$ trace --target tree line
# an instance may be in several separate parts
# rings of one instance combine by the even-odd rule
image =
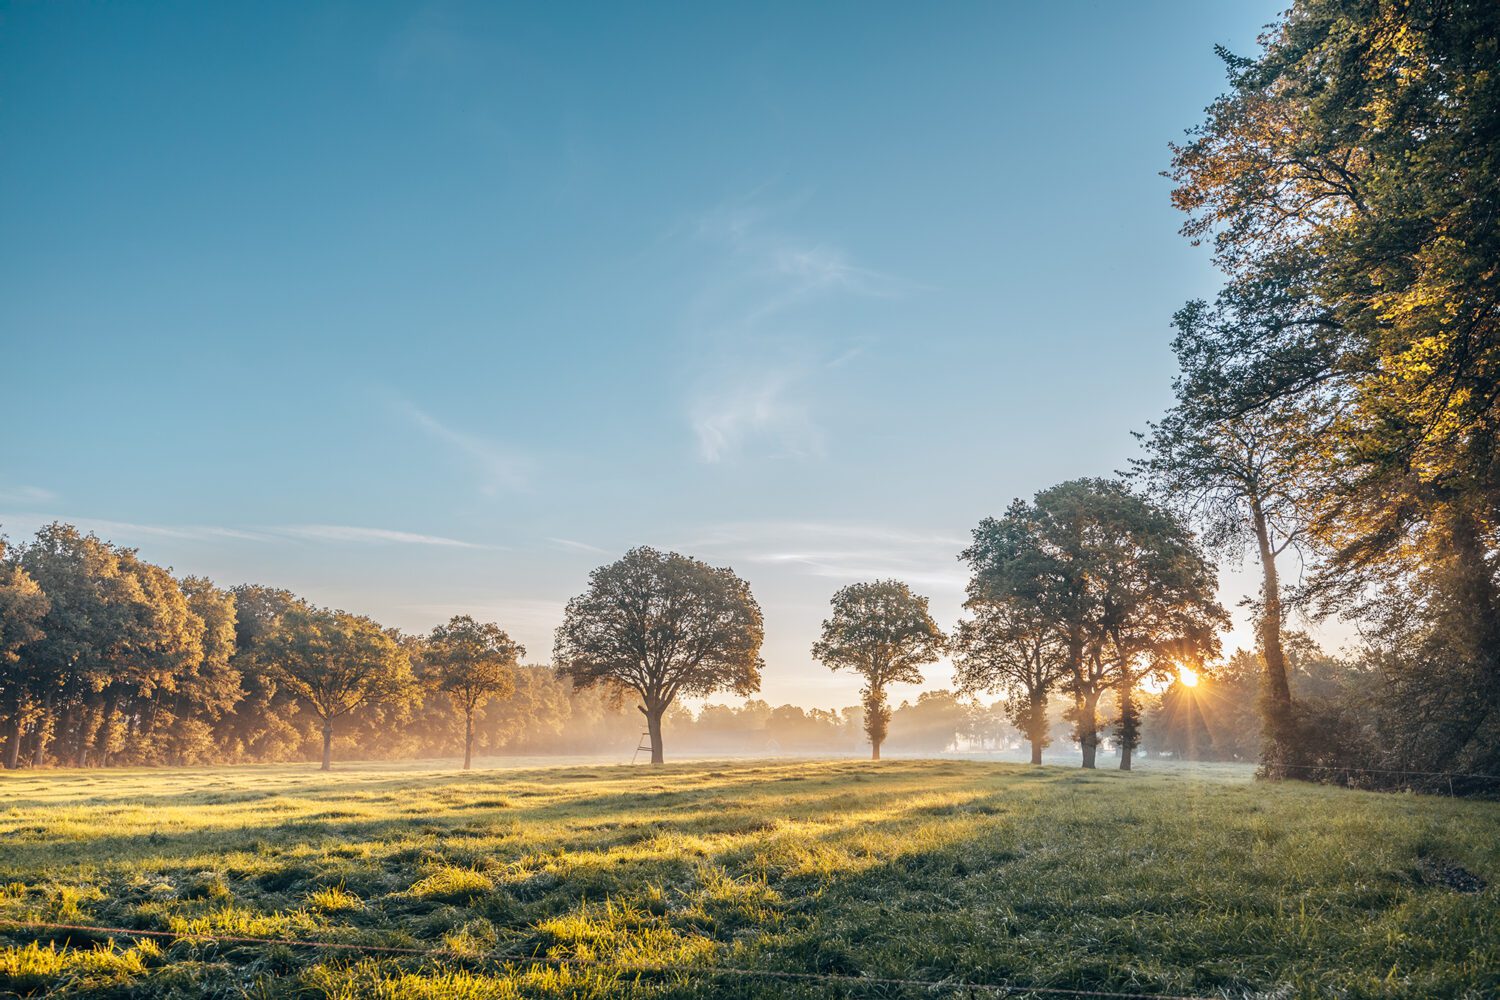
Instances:
[[[336,742],[365,756],[444,755],[461,747],[466,769],[476,751],[519,753],[621,749],[645,731],[654,764],[664,761],[667,734],[684,745],[723,749],[852,750],[865,741],[877,760],[896,719],[898,750],[941,751],[960,738],[981,746],[1015,733],[996,710],[1019,722],[1040,753],[1038,723],[1053,676],[1023,704],[1005,672],[1018,632],[977,633],[1010,606],[986,596],[985,615],[948,638],[933,621],[925,599],[894,579],[857,584],[838,590],[812,655],[833,669],[854,671],[864,680],[863,703],[837,712],[749,702],[739,711],[711,705],[695,715],[682,707],[683,698],[728,692],[749,698],[760,686],[762,615],[747,583],[732,572],[680,554],[640,547],[592,573],[587,591],[568,603],[556,633],[552,667],[522,665],[526,651],[498,625],[458,615],[424,635],[408,635],[353,613],[316,606],[284,590],[250,584],[224,589],[201,577],[178,578],[131,550],[55,522],[21,545],[0,544],[0,748],[6,766],[170,764],[314,758],[330,768]],[[1143,609],[1153,604],[1120,604],[1079,649],[1127,709],[1149,669],[1132,667],[1148,639]],[[1161,519],[1174,543],[1185,546],[1202,602],[1212,573],[1179,521],[1119,484],[1093,480],[1063,487]],[[891,684],[922,682],[921,668],[952,646],[966,666],[963,692],[929,692],[893,711],[887,699]],[[1148,559],[1136,559],[1141,578],[1114,577],[1117,589],[1165,593]],[[1126,565],[1096,546],[1091,556],[1105,574]],[[968,697],[986,689],[1006,697],[988,708]],[[1094,712],[1102,690],[1071,687]],[[1101,667],[1102,641],[1119,644]]]
[[[285,590],[253,585],[220,588],[200,577],[178,578],[138,554],[63,524],[52,524],[21,546],[0,542],[0,758],[6,767],[174,765],[319,759],[329,766],[335,753],[367,759],[463,755],[466,768],[475,754],[630,754],[641,734],[641,716],[616,685],[580,686],[550,666],[523,663],[526,652],[497,625],[459,616],[423,635],[406,635],[358,615],[314,606]],[[853,752],[864,738],[863,710],[857,705],[836,711],[748,700],[741,706],[707,705],[695,714],[676,702],[662,712],[661,731],[678,745],[702,752]],[[928,692],[896,710],[903,752],[938,752],[961,738],[975,745],[999,745],[1012,736],[999,706],[975,705],[950,692]]]

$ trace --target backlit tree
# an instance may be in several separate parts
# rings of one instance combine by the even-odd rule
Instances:
[[[845,586],[832,597],[832,615],[822,623],[821,638],[812,646],[812,655],[831,669],[853,671],[865,679],[862,694],[864,706],[864,727],[872,747],[872,759],[877,760],[888,730],[891,715],[885,694],[892,683],[921,683],[921,666],[935,661],[945,648],[945,638],[929,614],[927,598],[914,594],[907,585],[893,579]]]
[[[758,690],[763,664],[759,654],[763,636],[762,614],[747,583],[727,568],[714,567],[690,557],[639,546],[616,562],[592,571],[588,591],[568,601],[563,623],[555,633],[554,658],[556,667],[582,689],[600,684],[634,692],[641,699],[638,708],[645,718],[654,765],[664,763],[662,717],[678,696],[701,696],[725,689],[745,696]]]

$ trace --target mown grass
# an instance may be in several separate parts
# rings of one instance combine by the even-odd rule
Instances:
[[[174,933],[181,939],[0,928],[0,993],[89,997],[419,998],[840,996],[873,997],[963,995],[954,982],[1236,997],[1487,997],[1500,995],[1500,804],[1250,782],[1243,771],[1100,772],[954,761],[701,762],[656,770],[611,766],[473,772],[359,765],[327,775],[299,766],[156,772],[39,772],[0,777],[0,919],[109,926]],[[203,933],[431,949],[425,956],[202,941]],[[826,982],[761,979],[712,971],[710,967],[830,974]],[[1492,884],[1481,892],[1460,891],[1434,873],[1460,869]],[[872,981],[884,977],[950,984],[931,990]]]

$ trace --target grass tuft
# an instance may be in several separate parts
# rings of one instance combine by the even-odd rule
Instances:
[[[494,881],[482,872],[451,865],[440,865],[410,886],[408,894],[418,899],[461,904],[470,904],[494,891]]]

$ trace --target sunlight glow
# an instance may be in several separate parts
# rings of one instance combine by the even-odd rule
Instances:
[[[1179,666],[1178,673],[1178,679],[1183,686],[1191,688],[1197,686],[1199,682],[1199,677],[1197,672],[1185,666]]]

